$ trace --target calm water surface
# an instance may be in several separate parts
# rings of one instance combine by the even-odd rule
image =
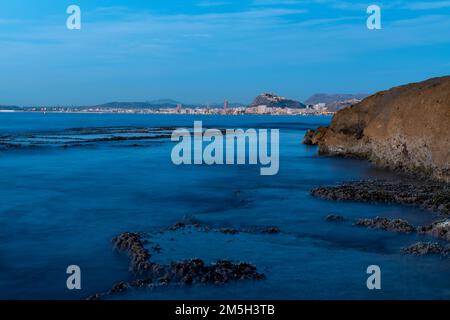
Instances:
[[[301,141],[306,129],[328,124],[330,117],[214,116],[186,116],[10,113],[0,115],[0,140],[21,141],[25,146],[0,150],[0,299],[45,299],[49,298],[82,299],[94,293],[106,291],[116,282],[130,279],[127,257],[112,251],[111,238],[125,231],[150,231],[170,226],[184,217],[192,217],[216,227],[277,226],[283,231],[277,235],[239,234],[227,235],[219,233],[181,232],[159,235],[158,241],[163,249],[154,259],[163,262],[199,257],[210,263],[220,258],[251,262],[268,277],[265,281],[236,283],[223,286],[203,286],[184,288],[169,287],[155,290],[138,290],[114,298],[145,299],[247,298],[254,299],[319,299],[450,298],[450,260],[437,257],[417,257],[402,255],[399,248],[427,238],[417,236],[355,228],[352,223],[332,224],[323,219],[330,213],[340,214],[352,219],[381,216],[403,218],[417,225],[426,224],[439,217],[434,213],[407,206],[324,201],[311,197],[308,191],[318,186],[365,178],[399,178],[394,175],[375,168],[363,161],[317,156],[317,148],[302,145]],[[61,147],[54,139],[78,139],[79,133],[65,129],[82,128],[114,128],[159,127],[192,127],[194,120],[203,120],[204,127],[223,128],[280,128],[280,170],[278,176],[260,176],[258,166],[174,166],[169,158],[173,144],[169,139],[141,141],[98,141],[71,147]],[[82,291],[66,290],[66,267],[73,263],[82,267]],[[366,267],[375,264],[382,268],[382,290],[375,292],[366,289]],[[31,140],[36,142],[31,146],[25,145]]]

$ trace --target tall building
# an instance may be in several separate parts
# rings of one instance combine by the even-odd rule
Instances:
[[[228,110],[229,104],[228,100],[225,100],[224,103],[224,110],[227,111]]]

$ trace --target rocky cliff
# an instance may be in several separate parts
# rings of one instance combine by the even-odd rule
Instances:
[[[334,116],[331,126],[326,129],[322,128],[315,134],[309,131],[305,139],[305,143],[315,143],[319,145],[320,152],[339,155],[351,155],[366,158],[382,166],[425,175],[435,179],[450,182],[450,76],[438,78],[434,78],[423,82],[405,85],[377,93],[350,107],[340,111]]]

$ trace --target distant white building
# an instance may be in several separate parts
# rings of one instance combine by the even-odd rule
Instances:
[[[318,110],[320,110],[326,108],[326,104],[324,103],[317,103],[319,104],[315,104],[313,107],[313,109]]]
[[[267,111],[267,105],[258,105],[257,108],[257,113],[260,114],[265,114]]]

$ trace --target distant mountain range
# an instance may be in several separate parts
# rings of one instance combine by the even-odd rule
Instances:
[[[365,98],[369,96],[369,94],[359,93],[361,94],[331,94],[319,93],[315,94],[306,100],[305,103],[309,105],[324,104],[328,111],[335,112],[340,110],[344,108],[359,102]]]
[[[334,112],[358,102],[367,97],[369,94],[327,94],[323,93],[315,94],[305,101],[305,103],[277,95],[273,93],[262,93],[256,97],[249,106],[243,103],[233,102],[228,103],[228,108],[249,107],[255,107],[263,105],[274,108],[280,108],[303,109],[309,105],[324,104],[328,111]],[[88,106],[53,106],[48,108],[67,108],[80,109],[89,108],[112,109],[154,109],[175,108],[179,105],[185,108],[208,108],[224,108],[224,102],[205,104],[188,104],[171,99],[160,99],[156,100],[140,102],[129,102],[125,101],[119,102],[110,102],[98,105]],[[25,110],[32,107],[24,107],[5,105],[0,105],[0,110]],[[43,107],[39,105],[34,107]]]
[[[221,108],[224,106],[224,102],[220,103],[202,104],[188,104],[178,101],[170,99],[161,99],[145,102],[111,102],[95,106],[95,107],[102,108],[131,109],[135,108],[142,109],[148,109],[171,108],[176,108],[179,104],[183,107],[199,107],[204,108],[208,107],[215,108]],[[245,107],[245,104],[239,103],[230,103],[227,105],[231,108],[241,107]]]
[[[327,103],[325,104],[332,103],[338,101],[342,101],[346,100],[357,99],[361,100],[370,95],[368,94],[363,93],[357,94],[334,94],[318,93],[313,95],[304,102],[307,104],[312,105],[320,103]]]
[[[17,106],[4,105],[0,105],[0,110],[20,110],[21,108]]]
[[[183,104],[177,101],[169,99],[162,99],[158,100],[143,102],[110,102],[94,106],[94,107],[99,108],[104,108],[125,109],[142,109],[165,108],[175,108],[179,104]]]

